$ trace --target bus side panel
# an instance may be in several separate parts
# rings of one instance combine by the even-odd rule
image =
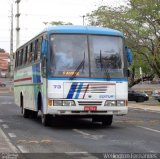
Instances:
[[[22,93],[23,99],[23,104],[24,108],[32,110],[34,110],[34,89],[33,89],[34,87],[32,79],[32,66],[28,66],[30,67],[23,68],[20,70],[15,71],[14,80],[14,90],[15,98],[15,102],[19,107],[20,105],[21,95]]]
[[[38,94],[41,93],[42,95],[42,83],[43,85],[42,80],[43,82],[41,75],[40,67],[40,63],[37,63],[33,65],[32,68],[32,74],[33,88],[34,96],[33,94],[34,100],[34,110],[37,111],[38,111]]]
[[[128,100],[128,81],[124,82],[116,82],[116,99],[119,100],[123,100],[121,99],[125,100]]]
[[[33,94],[34,100],[34,110],[37,111],[38,111],[38,95],[40,92],[41,98],[41,106],[40,111],[44,114],[46,114],[47,110],[46,111],[47,107],[47,82],[46,77],[42,77],[41,68],[41,63],[37,63],[32,66],[32,71],[33,75],[32,73],[33,88],[34,96]]]

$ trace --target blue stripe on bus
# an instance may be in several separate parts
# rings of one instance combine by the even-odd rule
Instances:
[[[33,83],[41,83],[40,69],[40,64],[39,63],[32,66],[33,78]]]
[[[78,83],[77,82],[73,82],[70,88],[69,92],[67,96],[67,99],[72,99],[75,91],[77,87]]]
[[[80,84],[78,87],[77,93],[75,97],[75,99],[78,99],[79,96],[82,88],[83,87],[83,83],[81,81]]]
[[[79,80],[88,81],[111,81],[124,82],[128,82],[128,79],[126,78],[107,78],[109,79],[103,78],[74,78],[74,81],[81,81]],[[69,79],[71,78],[67,77],[49,77],[48,80],[64,80],[71,81],[71,82],[73,81]]]

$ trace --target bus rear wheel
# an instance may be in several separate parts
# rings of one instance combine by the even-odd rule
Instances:
[[[26,109],[22,107],[22,114],[24,118],[29,118],[29,110]]]

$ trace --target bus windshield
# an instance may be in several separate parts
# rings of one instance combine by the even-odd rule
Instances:
[[[123,77],[123,69],[124,65],[123,60],[123,39],[120,37],[109,36],[99,35],[90,35],[70,34],[55,34],[50,36],[50,51],[49,76],[64,77],[74,77],[72,76],[81,77],[88,77],[100,78]]]

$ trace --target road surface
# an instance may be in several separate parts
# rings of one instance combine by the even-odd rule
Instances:
[[[40,155],[39,158],[45,155],[45,158],[50,157],[50,155],[57,155],[61,157],[70,158],[81,158],[90,159],[103,158],[105,153],[160,153],[160,113],[145,110],[135,109],[129,108],[129,113],[125,116],[120,116],[115,117],[113,123],[111,127],[103,128],[100,123],[92,123],[91,120],[81,119],[63,119],[54,121],[50,127],[44,127],[41,123],[40,117],[37,119],[27,119],[23,118],[20,112],[20,108],[14,104],[14,99],[12,94],[0,94],[0,128],[5,135],[8,140],[14,148],[18,153],[36,153],[34,155]]]

